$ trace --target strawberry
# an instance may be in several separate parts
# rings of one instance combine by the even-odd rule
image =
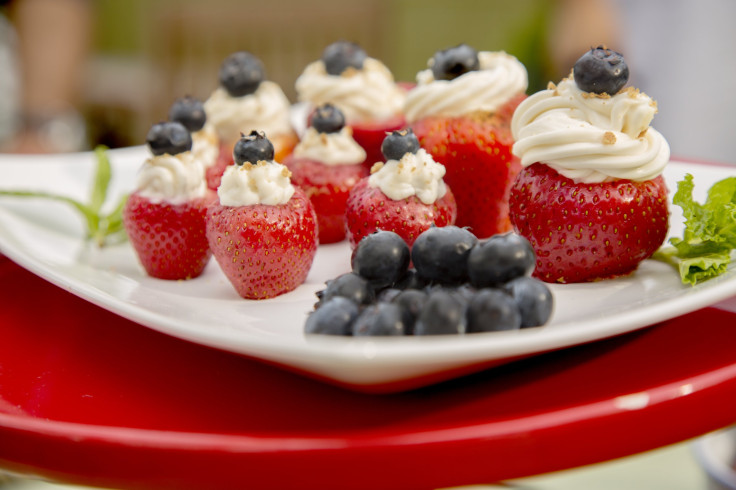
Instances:
[[[521,167],[518,158],[510,153],[513,141],[508,124],[509,115],[520,100],[516,97],[496,114],[476,113],[467,116],[454,118],[440,117],[426,117],[412,124],[412,128],[417,136],[422,147],[428,151],[436,161],[446,166],[445,182],[453,189],[457,202],[457,226],[469,227],[476,236],[483,238],[499,233],[509,231],[511,227],[508,215],[508,195],[510,187]]]
[[[517,232],[530,241],[537,255],[537,260],[534,275],[547,282],[571,283],[592,281],[628,274],[635,270],[640,262],[649,257],[662,245],[668,230],[668,208],[667,189],[662,176],[643,182],[620,180],[595,184],[577,183],[563,176],[547,165],[536,163],[521,171],[511,190],[510,205],[512,223]]]
[[[148,274],[156,278],[173,280],[194,278],[202,273],[211,256],[205,232],[205,217],[207,204],[215,198],[212,192],[206,197],[191,200],[181,204],[172,204],[165,202],[154,202],[134,191],[127,200],[123,210],[123,222],[130,241],[136,252],[141,263]]]
[[[305,281],[316,253],[318,242],[315,213],[310,201],[300,189],[296,188],[294,194],[286,204],[278,205],[257,204],[231,207],[215,203],[208,207],[206,221],[206,236],[216,260],[240,296],[249,299],[264,299],[274,297],[293,290]]]
[[[306,193],[313,205],[317,216],[319,233],[319,243],[324,244],[338,242],[345,238],[345,212],[347,199],[350,191],[361,178],[365,177],[368,173],[364,165],[360,164],[348,165],[328,165],[312,160],[301,158],[297,158],[292,155],[284,159],[284,164],[292,173],[291,179],[293,184],[298,186]]]
[[[347,235],[351,247],[355,248],[360,240],[367,235],[379,230],[392,231],[400,235],[410,247],[419,235],[433,224],[438,227],[448,226],[454,224],[457,212],[457,206],[452,192],[448,186],[445,195],[430,205],[425,204],[414,195],[400,201],[395,201],[386,196],[380,188],[369,186],[368,177],[364,177],[351,191],[346,204],[346,216]]]

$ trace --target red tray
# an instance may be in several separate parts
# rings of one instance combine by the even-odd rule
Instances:
[[[599,462],[684,440],[736,422],[736,335],[735,300],[626,335],[539,356],[427,388],[393,395],[364,395],[314,381],[253,360],[168,337],[103,310],[0,258],[0,468],[65,482],[116,488],[210,488],[423,489],[498,481]]]

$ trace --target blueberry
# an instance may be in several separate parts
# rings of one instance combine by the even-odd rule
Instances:
[[[431,292],[427,299],[418,317],[414,326],[414,335],[463,334],[466,330],[465,312],[467,304],[457,297],[446,291],[440,290]]]
[[[273,160],[275,154],[273,145],[263,132],[259,132],[254,130],[247,136],[241,133],[241,137],[236,143],[233,150],[233,157],[235,164],[240,165],[247,163],[255,165],[260,161],[264,161],[269,162]]]
[[[352,334],[355,336],[402,336],[406,333],[401,310],[396,304],[383,302],[367,306],[361,312],[352,324]]]
[[[401,290],[414,289],[418,290],[424,288],[429,285],[429,282],[425,279],[419,276],[415,269],[409,269],[393,286]]]
[[[527,275],[533,270],[535,263],[535,255],[531,246],[527,239],[515,233],[506,233],[508,234],[495,235],[483,242],[478,243],[470,252],[467,264],[470,281],[473,285],[479,288],[499,285],[521,276]]]
[[[376,301],[381,302],[392,302],[396,296],[397,296],[403,291],[396,288],[391,287],[380,290],[380,292],[376,293]]]
[[[220,84],[224,87],[231,96],[238,97],[249,95],[255,92],[259,87],[261,82],[265,80],[265,69],[260,59],[248,52],[243,51],[230,54],[223,62],[220,68],[219,75]]]
[[[305,324],[305,332],[308,334],[351,335],[352,331],[352,325],[358,315],[359,311],[358,305],[354,302],[346,298],[337,296],[327,301],[318,309],[310,313]]]
[[[338,41],[327,46],[324,50],[321,58],[328,74],[338,76],[342,74],[347,68],[351,67],[359,70],[363,68],[364,61],[367,57],[366,52],[356,43],[345,41]]]
[[[431,227],[419,235],[414,243],[411,251],[413,263],[420,277],[430,281],[448,284],[466,282],[468,275],[468,257],[478,239],[466,229],[455,226],[446,227]]]
[[[435,80],[452,80],[468,72],[479,70],[479,60],[477,51],[466,44],[461,44],[457,46],[436,52],[431,63],[431,69]]]
[[[574,79],[580,90],[599,94],[605,93],[613,96],[620,91],[628,81],[629,75],[629,69],[622,55],[615,51],[600,46],[590,50],[581,56],[575,64],[573,69]]]
[[[358,305],[366,305],[372,303],[375,298],[374,290],[370,285],[367,280],[352,272],[343,274],[327,282],[325,289],[317,293],[319,299],[318,306],[319,307],[326,302],[336,296],[348,298]]]
[[[379,230],[364,237],[358,244],[355,252],[352,257],[352,266],[353,272],[368,280],[374,288],[378,289],[392,285],[397,281],[407,272],[410,261],[410,249],[404,240],[395,232]]]
[[[480,291],[469,301],[467,311],[467,329],[468,333],[483,332],[488,332],[519,329],[521,325],[521,313],[515,300],[508,294],[500,290],[487,288]]]
[[[550,318],[553,308],[553,297],[549,288],[542,281],[529,277],[520,277],[507,283],[503,287],[514,299],[518,305],[521,315],[521,327],[531,327],[544,325]]]
[[[386,160],[399,160],[407,153],[415,153],[419,150],[420,146],[418,139],[411,128],[391,132],[385,137],[382,143],[381,148],[382,153]]]
[[[190,96],[184,96],[175,100],[169,111],[169,119],[180,123],[186,127],[188,131],[195,132],[202,129],[206,121],[206,115],[203,103],[197,98]]]
[[[401,309],[403,321],[407,334],[412,334],[414,330],[414,325],[428,298],[428,294],[423,291],[412,289],[408,289],[401,292],[393,298],[392,303],[396,304]]]
[[[340,131],[345,125],[345,118],[342,112],[338,108],[331,104],[327,103],[317,108],[311,118],[311,126],[317,131],[321,133],[335,133]]]
[[[146,141],[153,155],[160,155],[167,154],[174,155],[191,150],[192,142],[190,133],[180,122],[162,122],[153,125],[148,132],[146,137]]]

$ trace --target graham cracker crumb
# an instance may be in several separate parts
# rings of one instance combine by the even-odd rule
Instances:
[[[377,162],[371,167],[370,172],[372,174],[377,172],[384,166],[384,162],[379,162],[381,161]]]
[[[609,131],[606,131],[603,136],[603,137],[602,141],[604,145],[612,145],[616,143],[616,137],[614,133]]]

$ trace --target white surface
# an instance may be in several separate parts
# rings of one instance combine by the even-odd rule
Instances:
[[[128,243],[99,250],[84,242],[81,221],[76,212],[62,203],[0,197],[0,251],[19,264],[63,288],[109,310],[161,332],[198,343],[275,362],[352,386],[379,385],[481,363],[494,362],[600,339],[639,328],[701,308],[736,294],[736,271],[732,267],[725,275],[694,287],[682,285],[673,267],[648,260],[630,277],[589,284],[552,285],[556,306],[551,322],[544,327],[519,331],[455,336],[356,339],[303,335],[303,323],[325,281],[349,270],[349,249],[346,242],[320,247],[307,282],[291,293],[270,300],[254,301],[240,299],[213,259],[201,277],[188,281],[165,281],[147,277]],[[85,199],[93,171],[93,155],[87,154],[42,157],[0,157],[0,187],[45,190]],[[131,189],[145,150],[140,147],[110,151],[114,175],[110,201]],[[671,162],[666,174],[671,191],[686,172],[693,173],[700,200],[712,183],[733,172],[730,168]],[[672,207],[672,233],[681,234],[682,220],[678,207]]]

